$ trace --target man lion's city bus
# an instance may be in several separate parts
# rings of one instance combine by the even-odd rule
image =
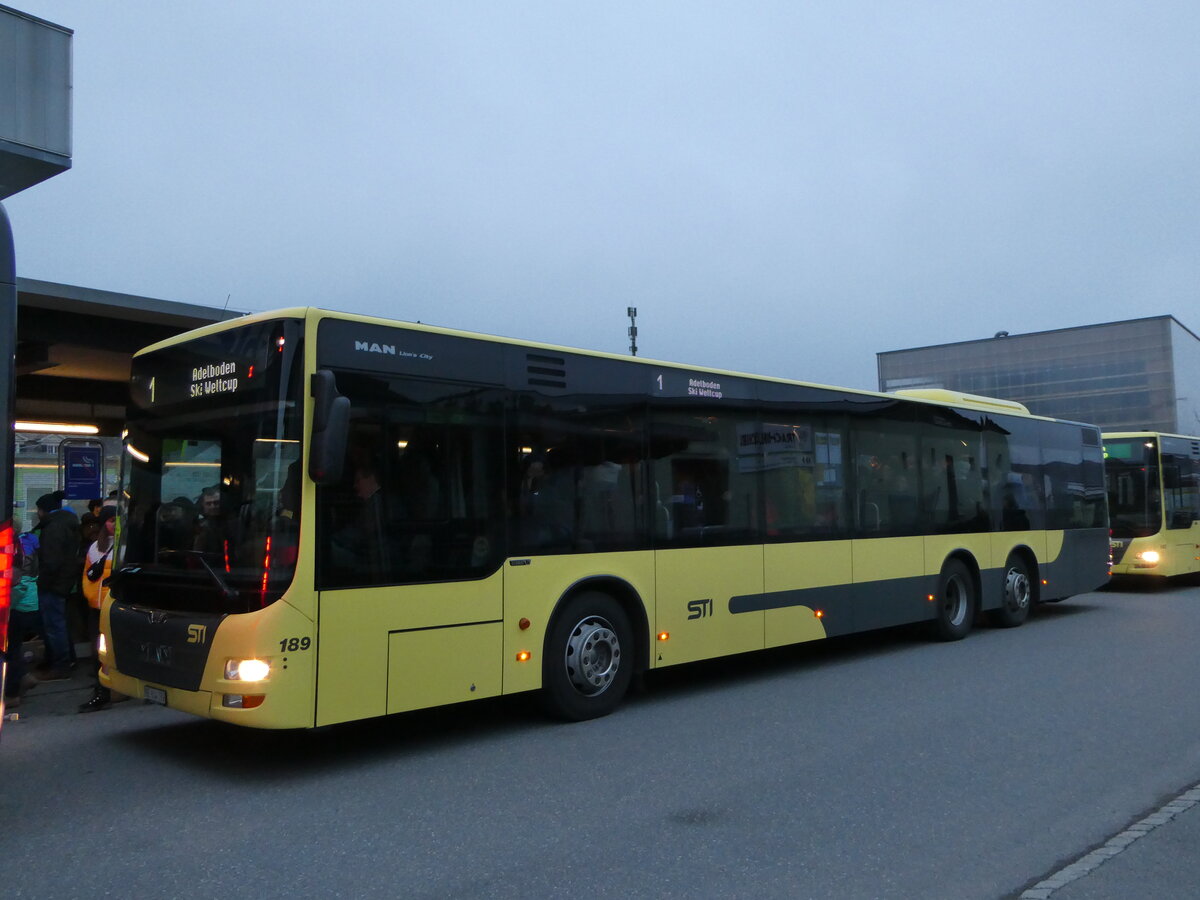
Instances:
[[[981,616],[1000,626],[1021,625],[1033,604],[1091,590],[1107,581],[1108,533],[1100,436],[1096,427],[1033,417],[1020,404],[944,392],[905,396],[841,389],[542,345],[311,309],[292,309],[209,326],[142,350],[133,360],[117,569],[102,617],[102,682],[115,690],[203,716],[260,728],[311,727],[537,689],[553,714],[576,721],[612,712],[638,673],[694,661],[925,620],[941,640],[962,639]]]
[[[1126,432],[1103,434],[1109,510],[1111,519],[1112,574],[1117,575],[1173,577],[1200,572],[1200,438],[1150,432]]]

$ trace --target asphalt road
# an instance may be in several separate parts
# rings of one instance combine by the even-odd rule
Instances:
[[[979,628],[964,641],[940,645],[909,628],[654,673],[646,690],[609,719],[569,725],[548,722],[521,697],[307,733],[245,732],[132,701],[102,713],[76,716],[73,705],[88,696],[82,682],[37,688],[4,732],[0,762],[7,789],[0,796],[0,892],[7,897],[211,897],[303,895],[437,897],[851,897],[994,898],[1018,895],[1200,780],[1200,586],[1144,592],[1106,591],[1039,608],[1019,630]],[[1075,881],[1071,896],[1086,896],[1086,881]]]

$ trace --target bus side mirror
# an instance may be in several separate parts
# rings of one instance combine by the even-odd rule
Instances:
[[[320,370],[313,374],[311,381],[311,395],[314,399],[312,432],[310,441],[308,469],[310,477],[318,484],[330,484],[340,481],[343,471],[350,413],[350,399],[338,394],[334,374],[328,370]]]

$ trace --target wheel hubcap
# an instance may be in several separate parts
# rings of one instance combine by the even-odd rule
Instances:
[[[580,621],[572,631],[566,646],[565,663],[568,676],[573,686],[582,694],[592,696],[602,693],[611,685],[619,669],[621,650],[618,638],[610,623],[600,617],[593,616]]]
[[[1027,575],[1015,567],[1008,570],[1006,578],[1006,596],[1010,610],[1019,611],[1028,607],[1030,599],[1030,584]]]

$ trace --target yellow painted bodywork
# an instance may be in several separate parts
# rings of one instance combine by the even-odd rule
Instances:
[[[485,623],[499,623],[502,617],[502,577],[498,572],[489,578],[473,581],[326,591],[320,592],[320,677],[316,716],[318,726],[431,705],[420,701],[421,690],[432,690],[433,685],[417,685],[410,680],[393,684],[390,657],[392,647],[426,658],[448,638],[438,631],[463,631],[451,626],[475,626]],[[492,690],[477,688],[476,697],[499,694],[499,684]],[[393,645],[393,634],[409,633],[407,640]]]
[[[199,691],[167,688],[168,706],[203,716],[264,728],[312,727],[541,688],[545,631],[558,601],[581,583],[597,579],[624,584],[644,607],[651,668],[825,638],[827,622],[805,605],[731,614],[728,601],[734,597],[937,574],[950,553],[967,553],[982,568],[1000,568],[1015,547],[1028,546],[1041,564],[1055,560],[1063,544],[1061,531],[931,536],[540,557],[507,562],[499,572],[479,581],[310,592],[296,591],[261,611],[227,617],[218,628]],[[270,679],[253,688],[223,679],[226,658],[264,658],[273,665]],[[102,683],[130,696],[144,697],[146,683],[113,671],[108,657]],[[256,709],[229,709],[220,703],[225,693],[263,693],[266,701]],[[281,653],[279,641],[307,636],[312,642],[309,652]],[[319,629],[289,601],[295,596],[319,609]],[[101,628],[109,634],[106,603]]]
[[[850,583],[853,576],[851,541],[840,541],[766,545],[764,549],[765,571],[765,592],[772,593]],[[824,624],[811,607],[800,605],[766,610],[764,624],[766,648],[824,638],[827,634]]]
[[[421,707],[452,704],[482,697],[498,695],[502,689],[501,667],[495,648],[500,644],[502,627],[499,622],[391,633],[388,642],[387,714]]]
[[[321,647],[316,722],[321,725],[540,688],[546,627],[557,603],[575,585],[592,578],[608,578],[624,584],[649,603],[654,597],[653,552],[638,552],[525,558],[516,566],[510,561],[490,577],[477,581],[329,591],[320,593]]]
[[[504,674],[504,693],[508,694],[540,688],[546,627],[558,601],[576,585],[605,578],[629,587],[642,601],[646,615],[647,630],[654,626],[655,596],[654,552],[650,551],[520,558],[529,560],[527,565],[512,565],[512,559],[504,567],[505,624],[502,655]],[[528,651],[532,656],[527,662],[517,662],[517,653]],[[528,629],[520,629],[523,618],[530,622]]]
[[[263,728],[285,728],[310,727],[314,724],[312,699],[316,683],[316,657],[317,635],[313,622],[293,607],[285,598],[259,611],[225,617],[215,631],[199,690],[188,691],[134,678],[114,670],[111,650],[101,656],[101,683],[130,697],[145,698],[147,685],[166,691],[168,707],[203,716]],[[225,664],[228,659],[265,659],[271,666],[269,677],[261,682],[250,683],[225,679]],[[262,705],[252,709],[229,708],[222,705],[225,694],[265,696]],[[114,601],[109,599],[102,610],[101,629],[110,642],[109,612]],[[305,637],[309,642],[309,649],[292,651],[281,649],[281,643],[296,639],[297,645]]]
[[[1194,522],[1186,529],[1165,529],[1154,535],[1131,539],[1120,563],[1113,563],[1112,575],[1175,577],[1200,572],[1200,522]],[[1160,557],[1157,563],[1151,566],[1141,562],[1138,555],[1151,550],[1158,552]]]
[[[761,611],[735,614],[729,611],[729,599],[736,596],[761,593],[763,589],[763,547],[759,545],[664,550],[655,552],[656,596],[655,634],[668,633],[669,639],[655,641],[654,666],[663,666],[760,649],[765,646],[764,615]]]

